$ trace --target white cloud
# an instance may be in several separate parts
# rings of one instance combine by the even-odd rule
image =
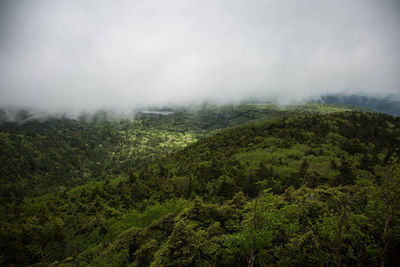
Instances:
[[[77,110],[89,110],[106,107],[125,108],[168,103],[177,104],[199,103],[205,100],[211,100],[219,103],[247,98],[274,98],[281,102],[297,101],[327,93],[344,92],[364,92],[370,94],[398,93],[400,89],[400,5],[398,1],[353,0],[321,1],[317,0],[297,1],[182,0],[162,1],[147,0],[127,1],[78,1],[64,0],[10,1],[2,5],[0,20],[0,105],[30,106],[55,111],[70,109]]]

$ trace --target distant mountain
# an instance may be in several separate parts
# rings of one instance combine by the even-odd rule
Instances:
[[[380,98],[354,94],[332,94],[323,96],[315,102],[331,104],[342,104],[355,106],[359,106],[374,110],[380,112],[396,116],[400,116],[400,95],[393,94]]]

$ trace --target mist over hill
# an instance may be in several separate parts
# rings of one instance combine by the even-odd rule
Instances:
[[[400,94],[392,94],[379,97],[377,96],[370,96],[363,94],[343,94],[333,94],[310,98],[308,101],[296,101],[289,105],[282,105],[275,100],[262,98],[256,99],[247,98],[238,102],[234,102],[227,104],[217,104],[212,101],[205,102],[201,104],[193,105],[154,105],[144,106],[140,108],[133,108],[123,111],[117,108],[92,110],[87,112],[51,112],[36,108],[0,108],[0,123],[11,121],[21,123],[32,121],[39,121],[55,119],[71,119],[83,121],[93,121],[105,120],[109,121],[122,120],[132,120],[140,113],[151,114],[168,115],[174,112],[182,112],[180,111],[195,113],[203,110],[210,109],[219,110],[219,112],[227,112],[227,110],[239,108],[244,105],[269,105],[281,110],[289,110],[310,103],[320,103],[338,105],[343,105],[344,108],[355,110],[368,110],[396,116],[400,116]]]
[[[84,0],[0,0],[0,266],[220,266],[224,267],[293,266],[400,266],[400,30],[400,0],[351,0],[320,1],[238,0]]]

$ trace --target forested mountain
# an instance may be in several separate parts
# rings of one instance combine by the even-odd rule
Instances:
[[[388,266],[399,265],[400,229],[399,211],[400,199],[400,163],[396,154],[400,145],[400,118],[382,114],[355,111],[351,108],[315,104],[282,110],[268,105],[253,105],[219,108],[205,108],[199,111],[175,110],[169,115],[141,114],[133,121],[82,121],[68,120],[32,121],[21,124],[10,122],[1,124],[2,196],[0,231],[0,265],[107,266],[323,266],[338,265],[375,266],[384,262]],[[31,187],[30,193],[20,192]]]
[[[331,94],[329,95],[325,95],[320,98],[318,102],[326,103],[331,104],[343,104],[356,106],[360,106],[391,115],[400,116],[400,94],[394,94],[383,97],[375,97],[362,95],[352,94]]]
[[[176,108],[166,115],[139,112],[134,115],[120,119],[113,118],[106,112],[99,112],[91,116],[82,116],[78,119],[71,119],[64,117],[45,117],[26,110],[12,112],[4,110],[0,113],[0,148],[0,202],[20,201],[26,196],[38,196],[49,192],[62,191],[92,181],[101,181],[106,179],[127,178],[132,169],[137,169],[143,162],[162,157],[220,129],[232,127],[260,118],[273,118],[303,114],[323,113],[350,110],[355,108],[348,106],[328,106],[315,104],[281,109],[274,105],[257,105],[227,106],[220,107],[214,106],[203,106],[195,109],[181,108]]]

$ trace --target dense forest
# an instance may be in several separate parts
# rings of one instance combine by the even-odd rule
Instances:
[[[206,106],[195,109],[172,109],[168,115],[141,113],[130,119],[110,120],[101,115],[78,119],[54,118],[41,120],[5,121],[0,125],[1,198],[0,221],[0,266],[87,266],[365,266],[395,266],[400,264],[400,160],[398,156],[400,144],[400,118],[346,106],[315,104],[282,109],[273,105],[254,104],[222,107]]]

